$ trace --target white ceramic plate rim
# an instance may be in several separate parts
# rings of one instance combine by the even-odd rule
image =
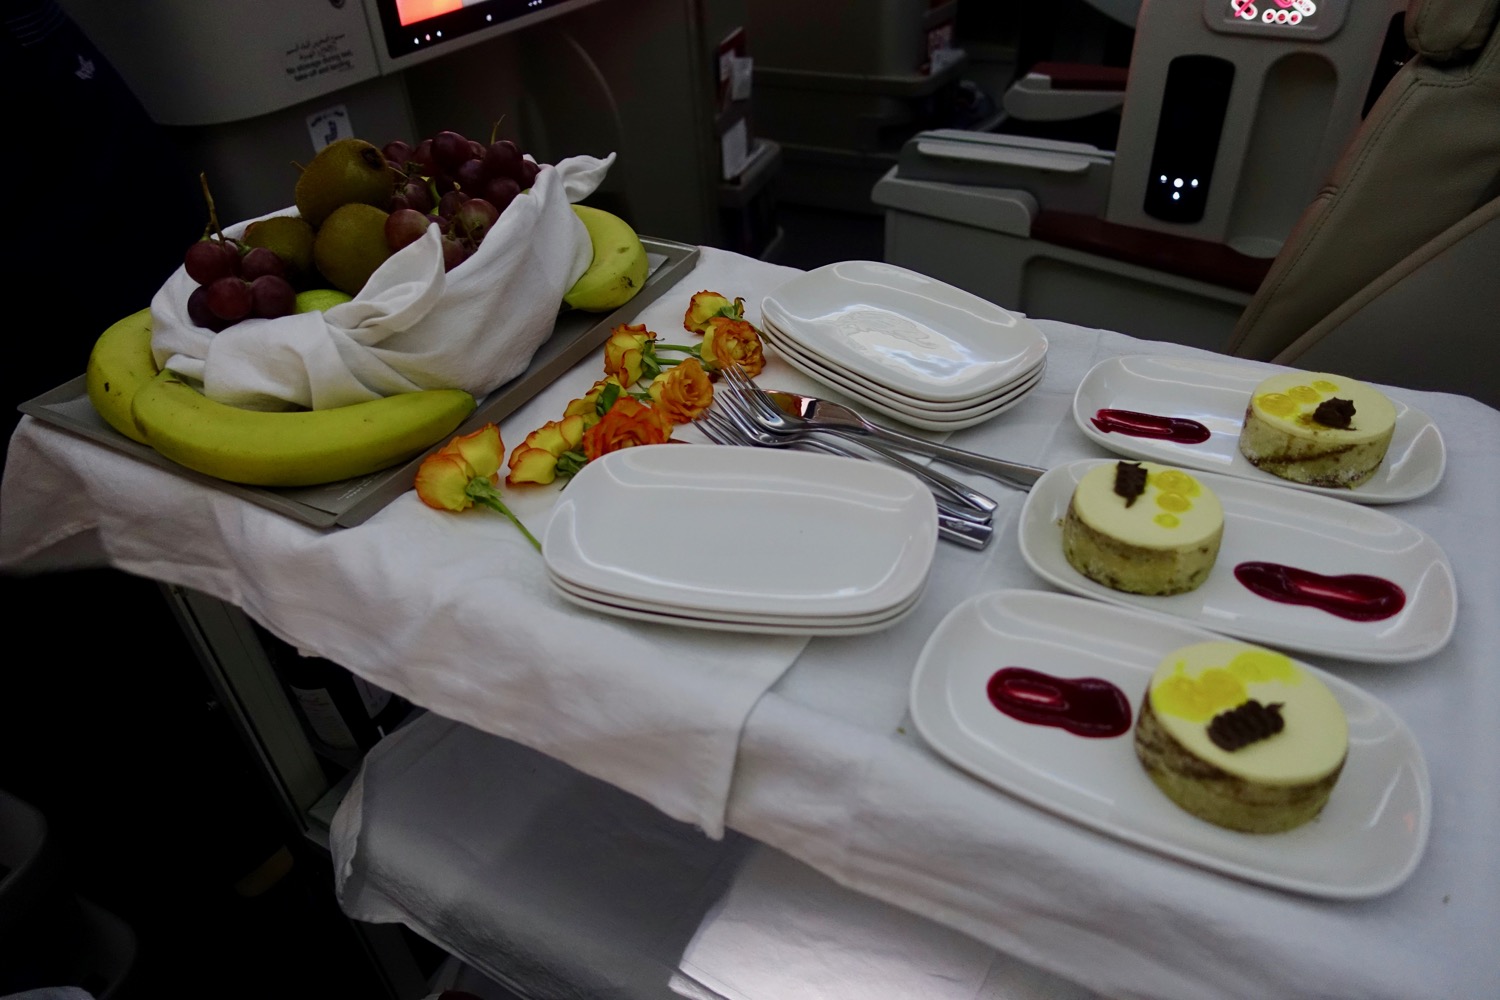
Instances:
[[[1366,504],[1383,504],[1407,501],[1424,496],[1439,484],[1446,468],[1446,448],[1438,428],[1428,415],[1391,395],[1397,413],[1396,426],[1387,457],[1369,481],[1352,489],[1320,487],[1291,482],[1255,467],[1238,452],[1238,435],[1252,390],[1265,378],[1286,368],[1264,364],[1162,356],[1141,355],[1112,358],[1098,363],[1084,378],[1074,396],[1074,421],[1088,437],[1111,451],[1133,457],[1253,480]],[[1090,418],[1106,407],[1197,419],[1212,431],[1209,441],[1192,445],[1101,432]]]
[[[768,323],[762,326],[763,338],[783,356],[792,355],[810,367],[825,373],[849,391],[857,391],[865,398],[875,398],[912,415],[938,420],[962,419],[989,411],[996,405],[1007,401],[1016,391],[1032,384],[1045,368],[1045,357],[991,394],[957,404],[932,404],[896,394],[885,388],[862,378],[856,373],[841,370],[836,363],[804,351]]]
[[[1450,563],[1440,546],[1423,532],[1375,508],[1201,471],[1195,475],[1218,496],[1225,510],[1225,529],[1218,558],[1206,581],[1193,592],[1167,596],[1128,594],[1103,586],[1074,570],[1063,555],[1060,524],[1077,483],[1090,468],[1109,460],[1081,460],[1051,469],[1036,482],[1026,499],[1018,523],[1019,549],[1030,567],[1050,583],[1075,594],[1178,619],[1266,646],[1363,662],[1403,662],[1421,659],[1441,649],[1453,635],[1457,610],[1456,586]],[[1326,574],[1370,574],[1393,581],[1406,592],[1406,604],[1395,617],[1375,622],[1350,621],[1311,607],[1286,605],[1256,596],[1234,578],[1233,566],[1246,560],[1267,560]]]
[[[698,612],[788,616],[873,614],[896,606],[924,587],[937,544],[937,511],[930,491],[909,472],[873,462],[800,451],[671,444],[624,449],[594,460],[575,476],[557,503],[542,540],[543,559],[550,574],[593,591]]]
[[[792,615],[768,615],[742,614],[727,610],[712,612],[701,612],[628,596],[599,591],[572,583],[549,572],[548,579],[554,586],[579,598],[617,607],[678,618],[682,617],[770,626],[785,626],[808,625],[817,627],[859,625],[881,621],[908,610],[920,600],[925,590],[920,590],[893,606],[858,615],[830,615],[814,614]]]
[[[1280,835],[1249,835],[1219,828],[1184,812],[1155,787],[1137,761],[1131,731],[1114,738],[1092,739],[1011,719],[989,706],[984,684],[1002,665],[1024,666],[1060,677],[1098,677],[1120,686],[1136,711],[1157,662],[1177,647],[1222,638],[1207,631],[1122,608],[1103,608],[1067,595],[1011,590],[976,595],[954,609],[936,628],[921,653],[910,686],[910,708],[915,726],[929,745],[950,762],[1011,795],[1101,833],[1198,866],[1284,890],[1333,899],[1369,898],[1395,889],[1412,873],[1426,848],[1432,812],[1430,778],[1420,747],[1406,725],[1388,706],[1349,683],[1307,664],[1306,669],[1325,682],[1347,711],[1351,746],[1345,767],[1320,818]]]
[[[845,261],[818,267],[791,280],[763,298],[761,315],[805,348],[833,360],[839,365],[891,390],[933,402],[957,401],[982,395],[1033,365],[1047,351],[1045,334],[1027,318],[953,286],[896,265],[872,261]],[[933,377],[893,358],[884,363],[854,348],[848,330],[840,330],[831,316],[857,306],[923,326],[970,357],[948,378]]]
[[[955,420],[940,420],[913,415],[875,398],[864,390],[843,383],[834,376],[815,367],[810,363],[786,352],[778,351],[778,355],[792,367],[813,379],[849,396],[859,404],[906,425],[935,432],[949,432],[977,425],[1003,413],[1023,400],[1028,393],[1040,383],[1041,373],[1003,398],[992,407],[977,415]]]
[[[846,636],[866,634],[886,629],[901,621],[912,612],[918,602],[914,601],[887,615],[866,621],[842,623],[836,621],[764,622],[745,621],[671,613],[615,603],[570,590],[554,577],[548,577],[557,593],[575,605],[625,619],[656,624],[725,632],[768,635]]]

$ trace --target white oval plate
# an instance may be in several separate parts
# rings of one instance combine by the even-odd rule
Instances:
[[[763,339],[784,357],[793,357],[808,369],[820,372],[827,382],[851,392],[858,392],[861,397],[880,400],[899,412],[934,420],[960,420],[984,414],[1006,401],[1018,390],[1027,387],[1041,375],[1045,368],[1045,358],[1007,383],[993,394],[959,404],[930,404],[897,394],[852,372],[841,370],[826,359],[807,353],[768,322],[762,326]]]
[[[803,358],[780,348],[774,340],[766,338],[779,356],[792,367],[811,378],[845,394],[858,404],[906,425],[936,432],[949,432],[975,426],[1003,413],[1021,401],[1040,381],[1042,373],[1039,371],[999,398],[980,412],[956,419],[945,419],[916,415],[850,383],[838,375]]]
[[[1220,637],[1194,627],[1062,595],[1014,590],[979,594],[955,608],[934,631],[921,654],[911,682],[910,709],[917,729],[937,753],[980,779],[1027,802],[1112,837],[1206,868],[1283,890],[1336,899],[1368,898],[1394,890],[1412,873],[1424,851],[1431,823],[1431,782],[1421,750],[1408,728],[1385,704],[1343,680],[1304,664],[1328,686],[1348,715],[1349,758],[1324,810],[1316,820],[1283,834],[1253,835],[1222,829],[1181,810],[1151,783],[1134,752],[1133,730],[1114,738],[1082,738],[1059,728],[1023,723],[1001,713],[988,702],[987,681],[1003,666],[1020,666],[1063,678],[1099,677],[1120,687],[1136,712],[1157,663],[1175,649]]]
[[[1238,452],[1238,436],[1252,391],[1263,379],[1284,368],[1264,364],[1150,356],[1130,356],[1103,360],[1086,375],[1075,394],[1073,413],[1078,426],[1095,442],[1112,451],[1131,457],[1229,475],[1367,504],[1395,503],[1419,498],[1436,487],[1444,474],[1446,455],[1443,439],[1430,417],[1392,397],[1397,423],[1386,459],[1368,482],[1351,489],[1319,487],[1291,482],[1256,468]],[[1190,445],[1099,431],[1091,421],[1098,410],[1112,408],[1192,419],[1206,426],[1212,434],[1206,442]]]
[[[775,621],[758,621],[685,614],[676,614],[639,605],[622,604],[571,588],[556,577],[548,578],[561,596],[578,606],[614,616],[642,622],[717,631],[772,635],[840,636],[867,634],[891,627],[909,615],[918,601],[913,600],[884,615],[853,619],[810,619]]]
[[[787,282],[762,300],[762,316],[808,350],[895,392],[936,403],[963,401],[986,395],[1038,362],[1048,349],[1045,335],[1033,322],[974,295],[924,275],[883,262],[847,261],[819,267]]]
[[[1439,545],[1423,532],[1379,510],[1336,499],[1210,473],[1195,475],[1219,497],[1225,512],[1224,534],[1216,564],[1201,587],[1187,593],[1167,596],[1138,595],[1113,590],[1082,575],[1067,562],[1063,553],[1060,525],[1078,481],[1102,460],[1086,460],[1055,467],[1039,478],[1026,499],[1017,527],[1022,555],[1035,572],[1062,589],[1118,605],[1182,619],[1215,631],[1278,648],[1365,662],[1399,662],[1421,659],[1441,649],[1452,636],[1456,618],[1456,588],[1451,566]],[[1393,582],[1405,592],[1406,604],[1395,616],[1380,621],[1351,621],[1313,607],[1284,604],[1257,596],[1234,578],[1234,567],[1244,561],[1269,561],[1328,575],[1368,574]]]
[[[571,583],[549,572],[548,579],[557,589],[581,600],[636,610],[648,614],[705,619],[725,623],[736,623],[771,627],[809,625],[820,629],[835,626],[857,626],[885,622],[910,610],[922,598],[922,589],[892,607],[855,615],[767,615],[749,614],[728,610],[700,612],[646,600],[634,595],[626,596],[599,591]]]
[[[904,470],[856,459],[795,451],[672,444],[623,449],[590,462],[575,476],[559,500],[543,537],[543,558],[551,574],[596,593],[622,595],[699,613],[722,611],[760,615],[860,615],[891,609],[923,588],[938,538],[936,506],[925,485]]]

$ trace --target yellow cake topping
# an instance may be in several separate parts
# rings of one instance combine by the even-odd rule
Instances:
[[[1073,510],[1086,525],[1129,544],[1151,548],[1173,548],[1216,535],[1223,526],[1223,512],[1217,497],[1192,476],[1184,472],[1147,462],[1139,463],[1146,472],[1146,485],[1140,496],[1127,499],[1115,491],[1116,463],[1108,462],[1096,466],[1083,476],[1073,498]]]
[[[1244,683],[1229,670],[1214,668],[1206,670],[1196,677],[1187,676],[1185,662],[1178,661],[1173,675],[1157,683],[1152,690],[1153,708],[1160,715],[1177,717],[1196,722],[1207,722],[1222,711],[1235,707],[1248,699]]]
[[[1229,663],[1228,671],[1248,683],[1279,681],[1288,684],[1298,684],[1303,675],[1289,657],[1273,651],[1251,646],[1235,656]]]
[[[1340,765],[1347,751],[1348,731],[1343,708],[1325,685],[1288,656],[1261,647],[1228,640],[1201,643],[1175,651],[1158,665],[1148,690],[1149,703],[1163,728],[1192,754],[1236,776],[1269,785],[1293,785],[1321,779]],[[1215,744],[1208,734],[1208,724],[1221,713],[1235,709],[1253,699],[1264,705],[1276,705],[1285,723],[1284,730],[1230,752]]]
[[[1321,373],[1287,372],[1267,379],[1259,385],[1252,398],[1252,407],[1261,418],[1288,429],[1294,428],[1344,440],[1361,441],[1389,434],[1395,423],[1395,408],[1383,394],[1356,380]],[[1352,424],[1348,427],[1330,427],[1318,422],[1314,417],[1319,405],[1334,399],[1346,400],[1353,404]]]

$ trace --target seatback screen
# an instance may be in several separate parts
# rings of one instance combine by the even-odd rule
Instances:
[[[581,6],[593,0],[374,0],[374,8],[379,18],[379,30],[384,39],[389,57],[395,59],[438,46],[443,46],[472,33],[498,27],[518,18],[566,7]]]

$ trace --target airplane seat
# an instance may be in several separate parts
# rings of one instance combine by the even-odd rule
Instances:
[[[1221,350],[1293,226],[1353,134],[1375,87],[1392,22],[1404,13],[1406,0],[1143,0],[1139,9],[1116,148],[1006,134],[935,130],[914,135],[870,195],[885,211],[885,258],[1028,314]]]
[[[1080,122],[1093,116],[1117,111],[1123,106],[1129,69],[1094,61],[1047,57],[1022,66],[1020,75],[1006,88],[1000,102],[1007,119],[996,131],[1010,131],[1038,123]],[[1081,0],[1119,31],[1129,28],[1133,33],[1142,0]]]
[[[1407,39],[1415,54],[1385,87],[1314,200],[1306,208],[1226,343],[1225,353],[1416,387],[1462,392],[1500,407],[1500,363],[1496,356],[1495,316],[1500,314],[1500,0],[1410,0],[1405,19]]]

